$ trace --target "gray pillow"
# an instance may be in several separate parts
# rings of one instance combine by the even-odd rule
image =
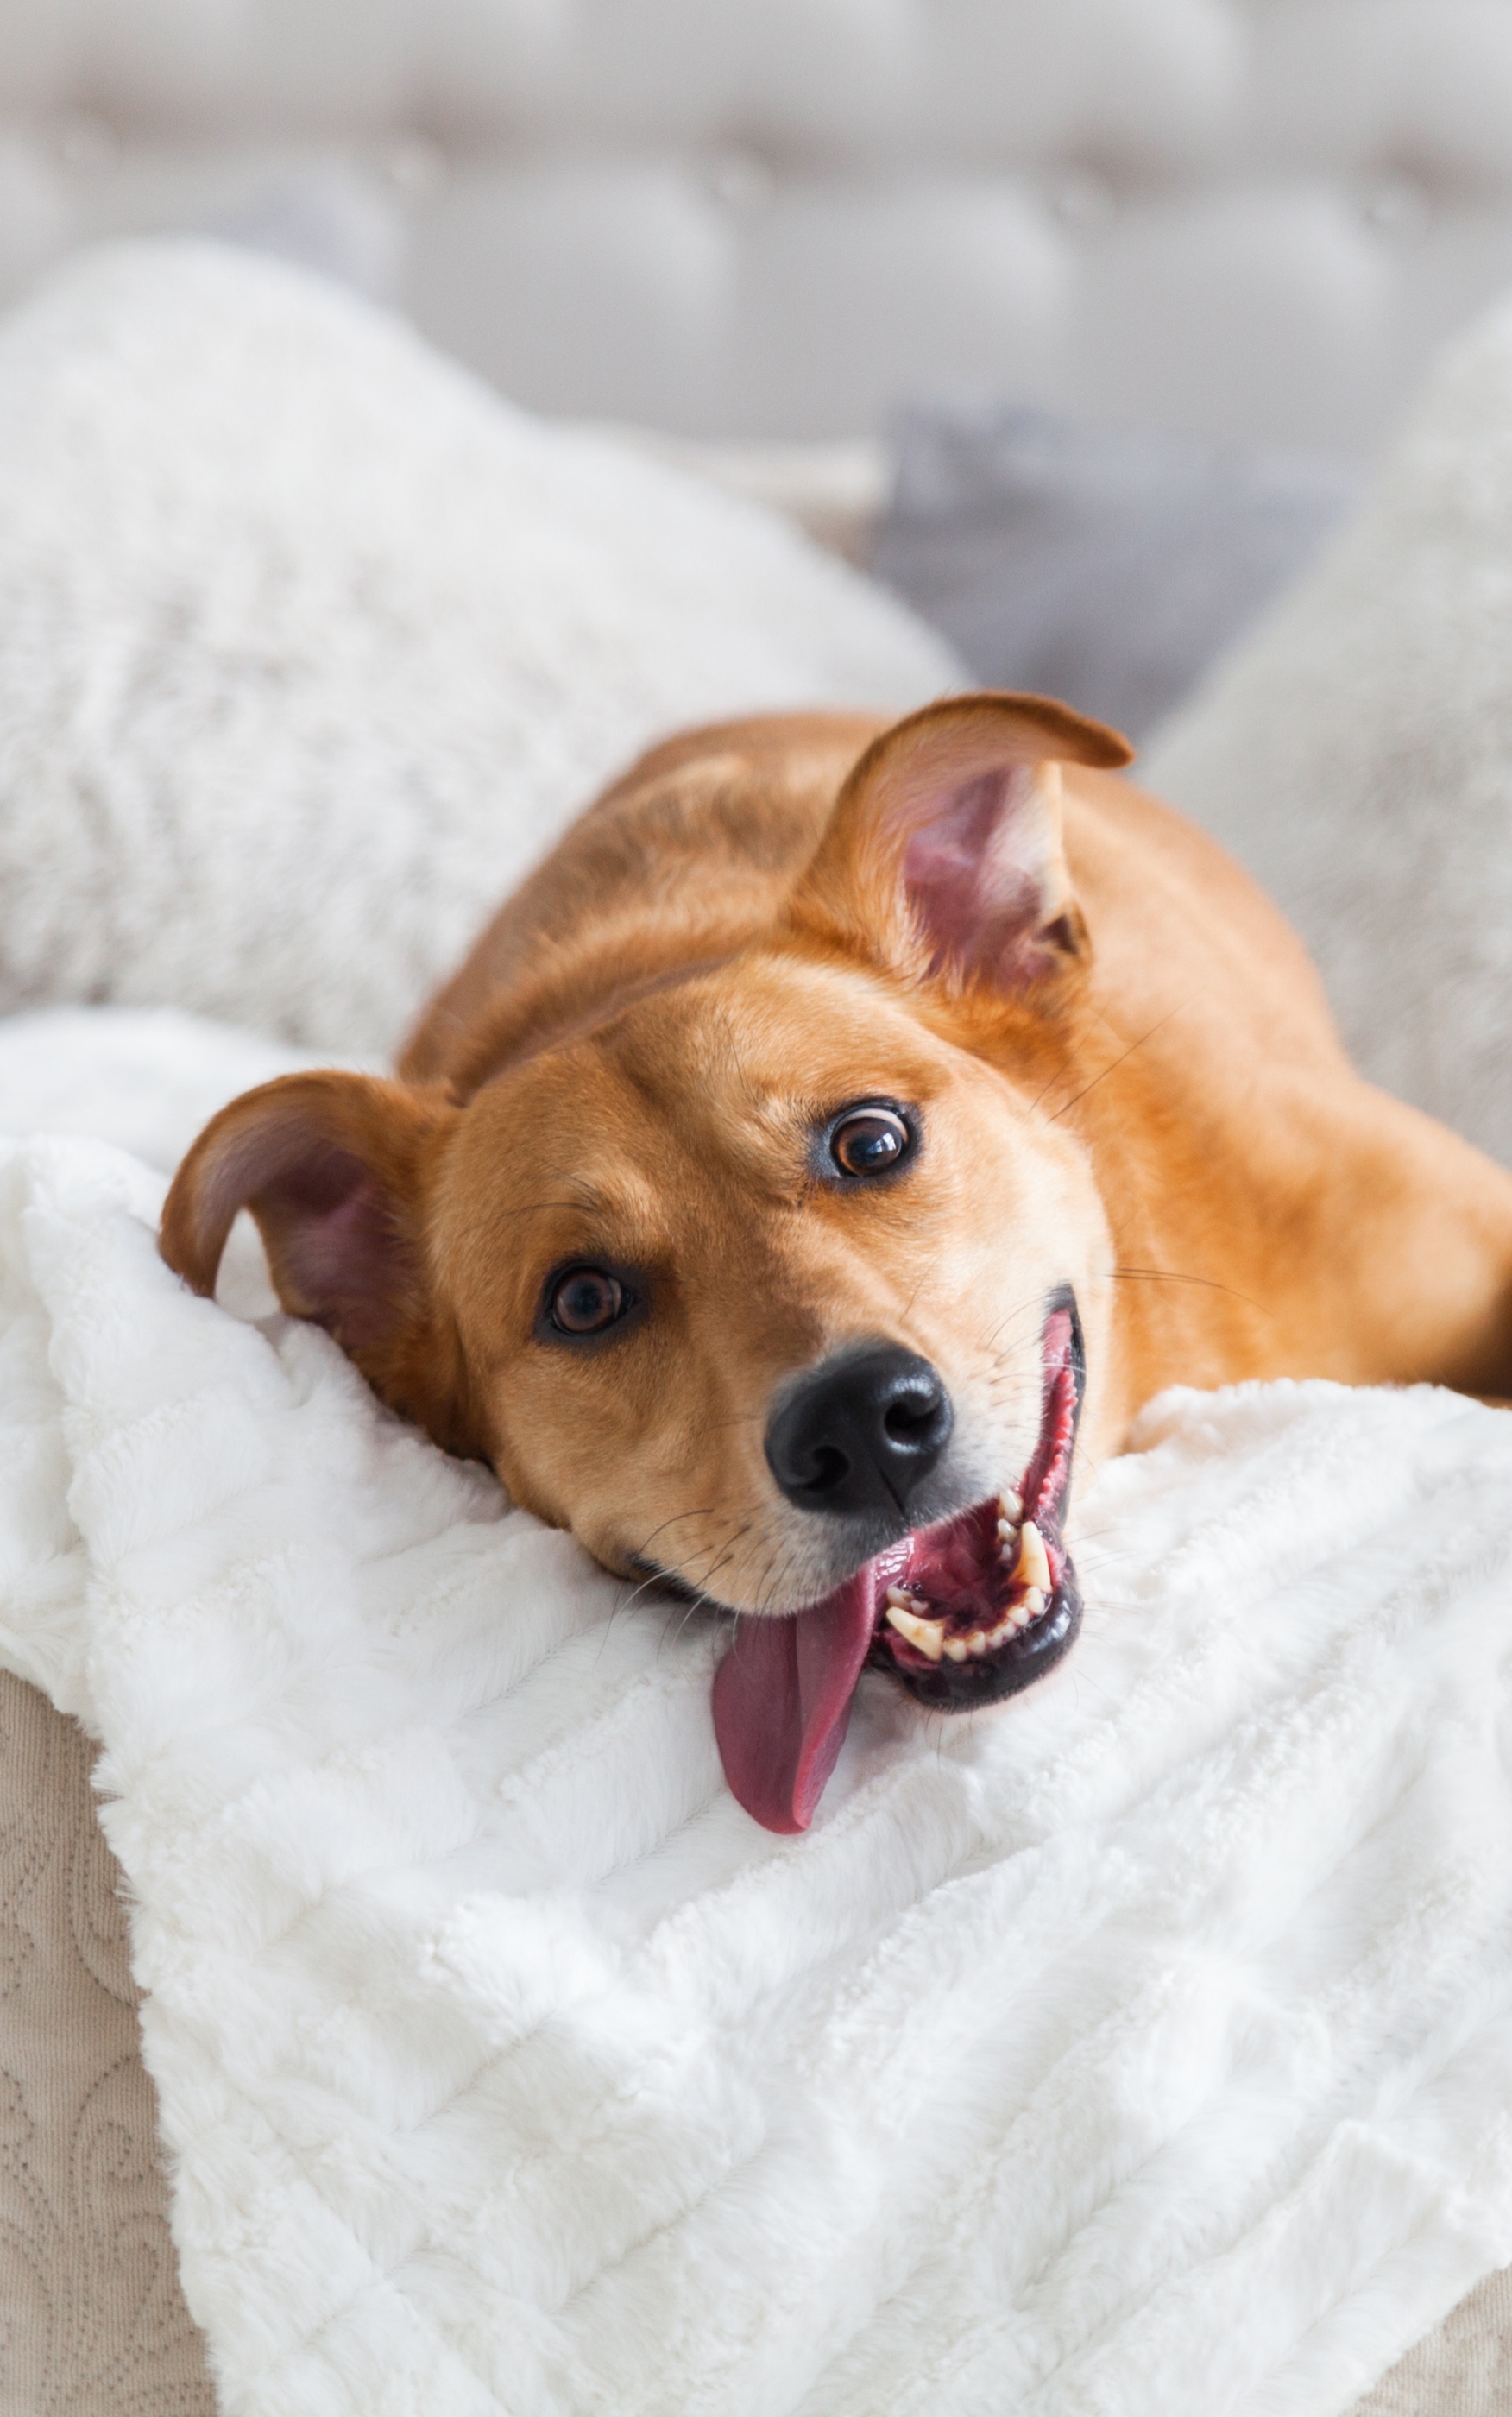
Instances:
[[[1140,776],[1237,855],[1294,923],[1322,972],[1347,1046],[1368,1078],[1435,1116],[1512,1167],[1512,293],[1445,351],[1352,522],[1298,588],[1215,675],[1152,750]]]
[[[1208,664],[1302,569],[1357,491],[1360,475],[1346,464],[1144,433],[1083,427],[1026,407],[915,409],[903,422],[896,495],[881,529],[872,569],[953,642],[977,679],[988,685],[1052,693],[1139,738],[1187,694]]]

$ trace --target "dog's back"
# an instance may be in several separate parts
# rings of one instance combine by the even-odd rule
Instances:
[[[466,1092],[522,1049],[577,1026],[586,1014],[693,965],[724,960],[771,924],[804,861],[813,853],[845,775],[885,723],[874,717],[818,713],[751,718],[683,733],[647,752],[578,818],[533,874],[506,901],[453,978],[431,1002],[398,1058],[398,1072],[410,1080],[445,1079]]]

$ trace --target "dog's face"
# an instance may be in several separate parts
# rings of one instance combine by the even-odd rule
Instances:
[[[900,1504],[925,1524],[1018,1483],[1040,1426],[1045,1303],[1070,1283],[1089,1320],[1098,1313],[1109,1247],[1082,1150],[988,1063],[930,1030],[873,976],[773,952],[670,991],[490,1085],[461,1119],[433,1205],[432,1258],[472,1375],[488,1451],[517,1499],[576,1533],[601,1560],[626,1571],[654,1566],[740,1610],[784,1612],[818,1601],[895,1535]],[[824,1473],[854,1423],[854,1468],[843,1482]]]
[[[576,1534],[601,1561],[745,1614],[716,1684],[716,1723],[735,1793],[770,1827],[803,1826],[831,1769],[860,1666],[870,1658],[931,1707],[961,1710],[1019,1690],[1066,1651],[1080,1613],[1064,1528],[1078,1421],[1096,1402],[1107,1335],[1111,1246],[1087,1155],[1043,1103],[1066,1064],[1087,950],[1059,847],[1055,753],[1113,749],[1068,716],[1039,725],[982,699],[917,716],[871,749],[842,793],[825,841],[770,938],[717,968],[637,997],[504,1069],[464,1105],[355,1076],[294,1077],[232,1105],[186,1161],[165,1216],[164,1253],[197,1282],[211,1281],[229,1216],[245,1201],[258,1216],[285,1305],[322,1317],[386,1395],[447,1442],[489,1456],[518,1501]]]

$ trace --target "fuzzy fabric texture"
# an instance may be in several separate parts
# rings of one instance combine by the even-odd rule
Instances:
[[[1216,834],[1254,872],[1299,929],[1320,965],[1352,1055],[1370,1078],[1444,1119],[1506,1163],[1512,1163],[1512,300],[1452,345],[1355,519],[1319,566],[1157,741],[1138,776]]]
[[[963,679],[943,641],[786,523],[622,445],[548,428],[511,408],[386,315],[295,269],[214,244],[131,245],[77,260],[0,329],[0,1008],[105,999],[197,1010],[331,1051],[386,1054],[508,889],[604,780],[673,727],[750,710],[832,703],[903,711]]]
[[[160,1178],[106,1143],[63,1134],[4,1145],[0,1176],[0,1658],[102,1738],[103,1823],[129,1878],[145,2057],[160,2091],[185,2295],[208,2337],[230,2417],[1334,2417],[1512,2248],[1512,1419],[1444,1393],[1290,1385],[1166,1397],[1080,1504],[1088,1627],[1061,1679],[983,1720],[925,1723],[883,1677],[869,1677],[813,1831],[788,1840],[757,1830],[723,1788],[709,1713],[716,1630],[624,1589],[380,1408],[322,1332],[275,1315],[245,1252],[220,1307],[190,1297],[155,1254]],[[154,1049],[205,1092],[214,1037],[183,1021],[101,1018],[102,1046],[126,1069],[118,1133],[145,1127],[144,1070]],[[79,1019],[57,1023],[58,1067],[82,1054]],[[49,1018],[28,1031],[32,1080],[53,1044]]]
[[[0,1132],[22,1134],[43,1132],[107,1139],[169,1175],[205,1124],[231,1098],[280,1075],[332,1062],[330,1058],[172,1009],[56,1008],[0,1018]]]

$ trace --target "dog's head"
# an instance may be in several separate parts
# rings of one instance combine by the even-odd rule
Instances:
[[[988,696],[929,707],[871,744],[841,787],[820,846],[767,933],[726,961],[654,987],[510,1061],[471,1096],[334,1072],[289,1077],[236,1101],[210,1124],[180,1168],[163,1217],[163,1255],[202,1292],[211,1289],[232,1218],[252,1209],[285,1307],[325,1324],[383,1396],[451,1448],[490,1458],[517,1501],[567,1528],[611,1569],[665,1582],[742,1614],[716,1682],[716,1724],[734,1792],[770,1828],[805,1827],[833,1764],[862,1665],[880,1663],[929,1707],[964,1710],[1018,1691],[1061,1657],[1081,1616],[1064,1526],[1079,1419],[1096,1406],[1108,1326],[1110,1240],[1087,1152],[1053,1114],[1083,1014],[1088,942],[1061,847],[1059,763],[1123,763],[1123,742],[1053,705]]]

